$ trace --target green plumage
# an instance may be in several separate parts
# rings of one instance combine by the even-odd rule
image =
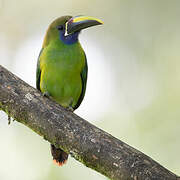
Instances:
[[[74,109],[78,108],[82,101],[84,97],[86,87],[87,75],[87,63],[85,54],[78,40],[76,43],[70,45],[66,44],[60,40],[58,32],[57,27],[55,26],[65,22],[58,18],[54,24],[52,23],[49,28],[46,35],[42,49],[39,56],[37,66],[36,85],[39,90],[44,93],[48,93],[48,95],[54,99],[58,103],[65,107],[70,107]]]
[[[74,110],[79,107],[84,97],[86,88],[87,74],[88,69],[87,66],[87,62],[85,54],[78,40],[78,36],[80,31],[85,28],[101,24],[103,22],[95,18],[84,16],[77,16],[73,17],[69,16],[64,16],[57,19],[51,23],[46,33],[41,51],[38,58],[37,68],[36,75],[36,87],[43,93],[47,95],[61,105],[72,110]],[[60,166],[66,162],[68,158],[68,154],[61,149],[56,147],[51,144],[51,151],[54,161]]]

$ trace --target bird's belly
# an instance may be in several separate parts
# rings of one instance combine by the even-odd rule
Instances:
[[[73,73],[61,71],[55,72],[57,71],[45,71],[44,75],[42,77],[40,86],[41,90],[44,94],[46,91],[56,102],[65,107],[75,107],[77,103],[81,93],[82,88],[82,84],[81,80],[80,73]]]

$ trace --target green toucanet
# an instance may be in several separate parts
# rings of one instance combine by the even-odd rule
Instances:
[[[81,30],[89,27],[102,24],[102,21],[98,19],[86,16],[64,16],[57,19],[50,24],[46,33],[43,44],[42,49],[39,56],[37,64],[36,79],[36,87],[45,95],[51,98],[64,107],[73,110],[77,109],[83,100],[86,88],[87,74],[88,69],[87,64],[86,56],[79,42],[78,37]],[[53,145],[51,145],[51,151],[54,161],[59,165],[63,165],[68,158],[68,154],[59,148],[57,148]]]

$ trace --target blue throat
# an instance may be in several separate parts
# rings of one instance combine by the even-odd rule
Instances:
[[[76,43],[78,41],[78,37],[80,32],[76,32],[69,35],[65,36],[64,35],[65,32],[63,31],[59,31],[60,35],[60,40],[62,40],[65,44],[70,45]]]

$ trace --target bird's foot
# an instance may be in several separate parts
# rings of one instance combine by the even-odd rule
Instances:
[[[47,91],[43,93],[43,96],[49,98],[50,96],[50,95]]]
[[[75,110],[70,106],[66,108],[67,110],[73,112]]]

